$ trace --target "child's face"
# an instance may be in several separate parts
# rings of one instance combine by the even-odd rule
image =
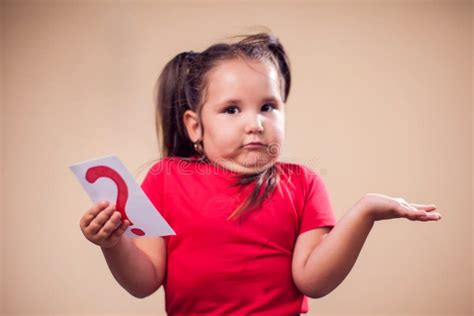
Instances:
[[[282,98],[278,71],[271,63],[245,59],[237,58],[230,60],[224,61],[210,71],[207,75],[207,85],[201,115],[203,131],[202,137],[205,154],[211,161],[227,169],[241,173],[255,173],[271,166],[278,158],[284,138],[285,121],[284,114],[284,105]],[[254,141],[264,144],[259,146],[247,146]]]

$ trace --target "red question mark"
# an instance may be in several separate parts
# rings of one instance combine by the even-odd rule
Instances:
[[[118,190],[117,195],[116,204],[116,208],[121,214],[121,219],[130,221],[130,227],[134,224],[129,220],[125,211],[125,207],[128,197],[128,191],[127,186],[125,182],[121,176],[113,169],[109,167],[105,166],[95,166],[88,169],[85,176],[86,180],[91,183],[95,183],[98,178],[105,177],[111,179],[116,185]],[[138,228],[132,228],[131,232],[139,236],[144,236],[145,232]]]

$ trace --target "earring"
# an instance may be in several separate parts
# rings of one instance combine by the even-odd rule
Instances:
[[[202,162],[208,162],[208,160],[205,154],[203,149],[203,145],[202,141],[196,141],[198,142],[194,143],[194,148],[199,157],[198,160]]]
[[[197,153],[201,156],[203,156],[203,146],[202,141],[198,141],[194,143],[194,148]]]

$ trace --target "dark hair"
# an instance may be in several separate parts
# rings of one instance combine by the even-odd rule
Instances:
[[[234,36],[234,38],[244,37],[239,41],[231,44],[223,43],[214,44],[200,53],[191,51],[180,53],[167,63],[159,77],[157,84],[156,115],[156,132],[159,140],[162,139],[162,153],[164,157],[182,157],[186,158],[196,156],[196,150],[193,143],[189,138],[183,120],[183,116],[186,110],[191,110],[197,113],[200,117],[207,80],[206,74],[221,62],[239,57],[262,61],[271,61],[279,73],[283,102],[287,101],[291,84],[291,78],[289,60],[282,45],[274,35],[267,33],[257,33],[259,34]],[[256,180],[256,186],[247,199],[230,215],[229,219],[238,218],[244,212],[256,206],[260,206],[263,201],[272,193],[278,184],[279,176],[276,164],[259,173],[238,175],[236,186],[243,186]],[[264,192],[260,194],[261,188],[265,186]],[[207,160],[204,155],[202,160]]]

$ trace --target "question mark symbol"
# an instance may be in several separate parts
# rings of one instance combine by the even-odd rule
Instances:
[[[133,224],[128,217],[125,211],[125,208],[128,197],[128,189],[126,183],[120,175],[113,169],[109,167],[105,166],[95,166],[88,169],[85,176],[86,180],[90,183],[95,183],[97,179],[103,177],[111,179],[116,185],[118,190],[117,195],[116,204],[116,208],[121,214],[122,220],[128,220],[131,227]],[[131,232],[138,236],[144,236],[145,232],[138,228],[132,228]]]

